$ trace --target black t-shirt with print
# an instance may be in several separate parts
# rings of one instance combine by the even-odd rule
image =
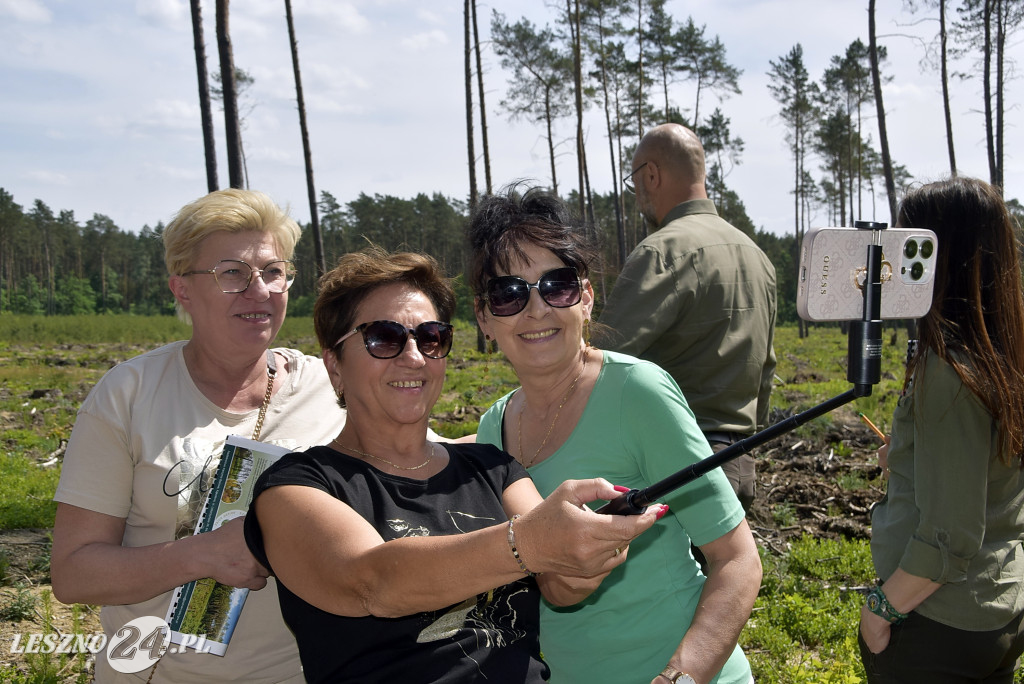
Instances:
[[[296,636],[307,682],[350,682],[463,682],[516,683],[547,681],[550,672],[541,659],[539,644],[539,591],[533,578],[524,578],[444,609],[397,618],[347,617],[327,613],[300,599],[279,581],[278,588],[283,617]],[[446,469],[424,481],[383,473],[367,463],[323,446],[285,456],[259,477],[254,497],[270,487],[284,485],[312,486],[346,503],[372,524],[386,541],[403,537],[460,534],[506,522],[501,492],[515,481],[528,476],[518,462],[491,445],[444,444],[450,456]],[[244,529],[250,550],[259,561],[269,568],[256,515],[248,514]]]

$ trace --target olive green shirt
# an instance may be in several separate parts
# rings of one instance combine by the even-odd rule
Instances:
[[[598,321],[612,330],[599,339],[599,346],[652,361],[667,371],[678,383],[702,431],[730,431],[748,435],[767,425],[769,397],[776,364],[773,342],[776,313],[776,274],[771,261],[749,237],[718,216],[713,201],[702,199],[681,203],[666,215],[661,228],[644,239],[628,257]]]
[[[1007,467],[999,456],[997,424],[981,402],[962,382],[952,366],[929,352],[895,410],[888,459],[890,474],[886,495],[872,511],[872,554],[879,577],[886,580],[898,567],[913,575],[927,578],[944,585],[917,607],[919,614],[946,625],[969,631],[987,631],[1001,628],[1024,609],[1024,474],[1018,461]]]

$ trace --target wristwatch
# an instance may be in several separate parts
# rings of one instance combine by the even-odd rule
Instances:
[[[696,684],[692,676],[686,673],[681,672],[670,666],[666,666],[666,668],[659,674],[674,684]]]
[[[890,603],[879,585],[866,595],[866,606],[870,612],[886,620],[892,624],[898,624],[905,620],[908,615],[898,612]]]

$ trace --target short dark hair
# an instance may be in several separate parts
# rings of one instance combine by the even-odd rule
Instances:
[[[478,298],[483,295],[487,282],[498,275],[499,270],[509,272],[513,261],[527,261],[523,247],[528,243],[550,250],[564,263],[575,268],[582,279],[587,277],[599,254],[595,237],[584,222],[575,217],[563,200],[543,188],[531,187],[522,192],[523,183],[518,182],[506,186],[497,194],[484,197],[472,213],[468,234],[472,255],[469,284]]]
[[[428,255],[408,252],[390,253],[380,247],[371,247],[364,250],[343,255],[333,269],[322,276],[318,282],[318,296],[313,311],[314,327],[321,350],[333,349],[340,337],[353,329],[357,309],[370,293],[380,287],[397,283],[406,284],[424,293],[435,308],[439,321],[450,322],[455,309],[455,295],[450,283],[435,260]]]

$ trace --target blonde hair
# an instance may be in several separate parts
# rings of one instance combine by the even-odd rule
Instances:
[[[219,232],[238,232],[255,231],[269,233],[274,239],[280,251],[281,258],[290,260],[301,234],[299,225],[267,195],[258,191],[229,188],[212,192],[192,202],[181,209],[164,231],[165,264],[170,275],[181,275],[192,269],[201,244],[210,235]]]

